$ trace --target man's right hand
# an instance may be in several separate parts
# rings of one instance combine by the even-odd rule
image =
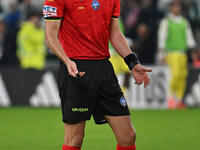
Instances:
[[[74,77],[75,78],[79,79],[80,78],[83,76],[84,76],[85,72],[79,72],[75,63],[76,62],[71,61],[65,53],[63,48],[58,38],[58,32],[61,24],[61,20],[57,20],[59,21],[45,21],[45,29],[46,39],[45,39],[48,46],[54,53],[57,56],[62,60],[67,67],[68,69],[69,75]]]
[[[78,79],[78,76],[80,76],[80,78],[85,75],[85,72],[79,72],[78,70],[75,62],[70,60],[70,58],[66,63],[67,69],[68,67],[68,72],[70,76],[74,76],[73,77]]]

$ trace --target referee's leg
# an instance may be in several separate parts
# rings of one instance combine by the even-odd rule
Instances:
[[[117,150],[120,149],[121,146],[123,150],[126,146],[126,149],[135,150],[135,146],[136,134],[135,130],[131,122],[130,116],[105,116],[105,117],[112,129],[114,133],[118,143],[118,147]]]
[[[71,149],[75,150],[79,150],[81,148],[84,136],[85,124],[85,120],[84,122],[74,123],[72,122],[68,123],[64,123],[65,132],[65,136],[64,141],[63,150],[71,150]]]

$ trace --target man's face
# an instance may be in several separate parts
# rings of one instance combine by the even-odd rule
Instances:
[[[5,32],[6,28],[5,23],[1,22],[0,23],[0,34],[4,32]]]
[[[182,9],[181,11],[181,5],[178,3],[176,3],[172,5],[171,8],[171,12],[176,15],[182,14],[181,13]]]
[[[39,27],[40,25],[40,17],[38,16],[33,16],[31,19],[31,20],[35,25],[35,26]]]
[[[29,5],[31,2],[31,0],[23,0],[23,4],[24,3]]]
[[[143,24],[139,25],[139,26],[137,30],[138,37],[141,39],[144,39],[148,37],[148,29],[147,25]]]

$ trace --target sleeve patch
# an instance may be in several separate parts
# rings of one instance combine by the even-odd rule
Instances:
[[[57,8],[55,7],[50,6],[46,5],[44,5],[43,10],[44,17],[46,18],[54,16],[57,16]]]

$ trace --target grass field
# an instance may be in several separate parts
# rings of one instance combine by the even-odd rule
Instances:
[[[200,109],[190,109],[188,110],[178,110],[174,111],[162,110],[137,110],[131,111],[133,123],[137,132],[137,150],[200,150]],[[0,108],[0,150],[61,150],[63,139],[63,125],[61,121],[61,116],[60,109],[56,108],[26,108],[20,107],[18,108]],[[116,150],[116,141],[112,132],[108,125],[95,125],[93,120],[87,122],[85,138],[82,150]]]

